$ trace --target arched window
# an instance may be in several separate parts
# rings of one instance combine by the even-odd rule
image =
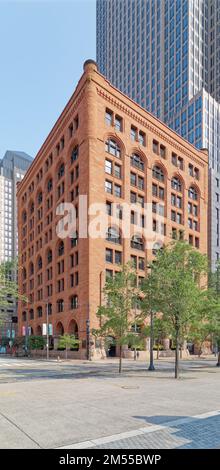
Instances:
[[[37,309],[37,317],[42,317],[43,313],[42,308],[42,306],[38,306]]]
[[[24,266],[23,268],[22,274],[23,276],[23,280],[26,280],[27,276],[26,268]]]
[[[198,201],[198,194],[196,189],[194,188],[196,187],[191,186],[189,189],[188,193],[188,197],[191,199],[196,201],[197,199]]]
[[[48,264],[52,262],[52,251],[50,248],[47,253],[47,260]]]
[[[77,295],[73,295],[70,299],[70,308],[73,309],[77,309],[78,307],[78,297]]]
[[[34,203],[33,201],[30,205],[30,214],[33,214],[34,212]]]
[[[131,157],[131,165],[136,168],[141,169],[139,170],[144,171],[144,163],[142,159],[139,155],[135,154],[134,153]]]
[[[42,202],[43,198],[42,192],[41,190],[38,194],[37,199],[38,204],[39,206]]]
[[[161,167],[160,167],[156,165],[156,166],[153,167],[153,178],[154,178],[162,182],[164,182],[164,173]]]
[[[27,219],[27,212],[25,211],[23,211],[22,216],[22,222],[25,223],[26,223]]]
[[[48,311],[48,315],[52,315],[52,304],[50,303],[48,303],[47,307]]]
[[[52,178],[50,178],[47,183],[47,191],[48,193],[52,191],[53,187],[53,182]]]
[[[79,150],[78,146],[75,146],[73,150],[72,149],[71,159],[71,163],[75,162],[78,158],[79,152]]]
[[[37,264],[38,269],[42,269],[42,260],[41,255],[38,259]]]
[[[35,310],[31,309],[30,308],[29,315],[30,320],[33,320],[34,318],[34,311]]]
[[[115,227],[109,227],[106,234],[106,239],[111,242],[118,244],[121,244],[121,239],[119,230]]]
[[[173,177],[171,180],[171,187],[175,190],[181,192],[182,190],[182,184],[179,178],[177,177]]]
[[[62,240],[59,244],[58,249],[58,256],[62,256],[64,253],[64,243]]]
[[[121,151],[119,146],[116,141],[112,139],[108,139],[105,144],[105,148],[106,152],[107,152],[114,156],[118,158],[121,158]]]
[[[60,179],[64,176],[65,168],[65,167],[64,163],[61,163],[61,164],[58,169],[58,179]]]
[[[57,302],[57,309],[58,313],[60,313],[64,311],[64,300],[62,299],[58,299]]]
[[[22,313],[22,321],[26,321],[27,317],[27,315],[25,311],[23,312]]]
[[[138,250],[144,251],[144,242],[142,238],[138,235],[134,235],[131,240],[131,247]]]
[[[29,269],[29,275],[33,275],[34,273],[34,266],[33,262],[30,262]]]

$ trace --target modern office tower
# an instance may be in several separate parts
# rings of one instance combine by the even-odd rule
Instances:
[[[63,333],[76,334],[81,341],[79,351],[75,353],[76,357],[86,358],[90,352],[95,357],[100,357],[100,349],[91,336],[91,329],[100,326],[96,314],[98,306],[103,303],[102,290],[107,276],[111,276],[120,269],[120,264],[132,261],[137,269],[137,277],[140,283],[147,272],[147,265],[153,258],[158,247],[174,238],[184,238],[203,253],[207,251],[208,158],[207,151],[198,150],[159,120],[114,87],[99,73],[95,62],[90,60],[84,63],[84,72],[73,94],[18,187],[18,218],[19,252],[22,257],[23,270],[19,274],[19,290],[29,298],[29,304],[19,302],[19,331],[21,335],[27,331],[35,335],[44,334],[47,321],[52,327],[53,344],[57,348],[57,337]],[[67,214],[73,206],[76,211],[77,227],[69,227]],[[70,205],[65,213],[64,202]],[[149,212],[145,213],[145,203]],[[62,234],[56,231],[60,227]]]
[[[32,162],[32,158],[24,152],[14,151],[7,151],[0,162],[0,263],[12,260],[16,258],[18,253],[17,228],[17,209],[16,196],[17,184],[23,177],[26,171]],[[0,312],[5,319],[15,314],[15,303],[12,298],[10,307],[6,308],[0,306]]]
[[[97,0],[97,61],[101,71],[113,84],[182,135],[198,148],[207,148],[209,153],[209,167],[216,173],[220,171],[220,139],[219,135],[220,93],[220,0],[123,0]],[[219,226],[216,222],[215,217],[211,217],[211,223],[210,230],[212,242],[209,253],[213,269],[220,256],[219,233]],[[220,197],[219,190],[213,179],[213,171],[209,172],[213,182],[212,188],[214,192],[211,197],[213,201]],[[214,204],[213,208],[214,214],[219,206]],[[215,175],[218,181],[220,175]]]

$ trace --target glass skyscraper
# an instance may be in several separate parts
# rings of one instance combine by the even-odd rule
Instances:
[[[199,148],[207,148],[209,152],[210,180],[210,213],[209,236],[211,241],[210,248],[210,256],[213,268],[220,255],[219,231],[220,226],[216,215],[220,209],[220,189],[219,185],[220,177],[220,117],[220,0],[97,0],[97,61],[101,72],[118,88],[158,117],[192,143]]]

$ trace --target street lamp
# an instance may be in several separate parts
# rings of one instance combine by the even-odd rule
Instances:
[[[151,307],[150,312],[150,362],[148,370],[151,371],[155,371],[154,362],[153,352],[154,340],[154,313]],[[149,264],[147,267],[148,270],[151,270],[151,266]]]
[[[152,309],[150,311],[150,364],[148,370],[151,371],[155,371],[154,362],[153,352],[154,340],[154,313]]]
[[[47,300],[46,303],[46,348],[47,360],[49,360],[49,318],[48,320],[49,314],[49,305]]]

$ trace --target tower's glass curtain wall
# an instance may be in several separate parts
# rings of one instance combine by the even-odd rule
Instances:
[[[212,181],[211,187],[212,213],[216,213],[220,199],[219,188],[215,182],[219,180],[220,162],[220,140],[219,136],[220,124],[219,120],[220,110],[220,0],[97,0],[97,59],[100,70],[117,87],[154,114],[192,143],[198,148],[208,148],[209,152],[210,177]],[[211,241],[210,252],[213,267],[220,257],[219,234],[219,225],[215,217],[210,216]]]

